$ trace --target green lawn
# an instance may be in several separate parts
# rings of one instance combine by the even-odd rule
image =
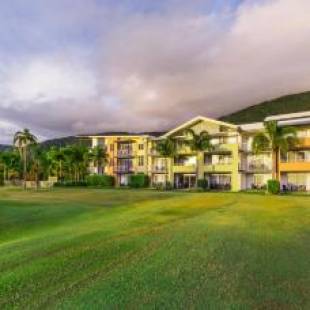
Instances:
[[[267,309],[310,309],[310,197],[275,197],[252,194],[194,193],[175,193],[148,191],[84,189],[59,189],[48,192],[24,192],[17,190],[0,188],[0,309],[13,308],[68,308],[72,309],[133,308],[150,308]]]

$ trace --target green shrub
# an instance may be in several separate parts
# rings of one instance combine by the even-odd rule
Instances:
[[[95,175],[90,175],[86,177],[86,182],[88,186],[93,186],[106,187],[110,187],[114,186],[114,177],[109,175],[101,175],[93,174]]]
[[[271,179],[267,181],[267,187],[268,193],[275,194],[279,194],[280,192],[280,182],[277,180],[276,180]]]
[[[200,188],[204,190],[207,190],[208,188],[208,180],[206,179],[199,179],[197,183],[198,188]]]
[[[56,182],[54,185],[54,186],[59,187],[69,187],[80,186],[78,187],[83,186],[87,186],[87,185],[86,181],[82,181],[84,180],[80,181],[64,181]]]
[[[3,186],[4,184],[4,178],[3,173],[4,175],[3,171],[0,171],[0,186]]]
[[[164,183],[160,182],[155,184],[154,185],[155,189],[161,191],[162,191],[166,188],[165,187]]]
[[[168,191],[173,189],[173,187],[172,183],[168,181],[169,182],[166,182],[165,186],[165,190],[169,190]]]
[[[136,174],[134,175],[130,175],[129,179],[128,186],[132,188],[143,188],[148,186],[149,184],[149,177],[147,175],[143,174]]]

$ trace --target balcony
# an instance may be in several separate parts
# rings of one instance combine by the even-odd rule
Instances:
[[[151,149],[150,151],[149,149],[148,155],[151,156],[160,156],[159,152],[155,149]]]
[[[232,172],[234,169],[233,165],[230,163],[210,163],[206,162],[204,168],[204,172]]]
[[[132,173],[133,171],[133,167],[123,166],[117,166],[114,170],[115,173]]]
[[[196,173],[196,165],[192,164],[194,165],[185,164],[187,165],[178,164],[174,164],[173,167],[173,172],[176,173]]]
[[[134,154],[133,150],[118,150],[117,153],[117,157],[122,158],[126,158],[133,157],[134,155]]]
[[[167,172],[167,168],[164,166],[158,166],[156,165],[152,167],[152,172],[155,173],[165,173]]]
[[[296,161],[294,162],[280,162],[279,166],[279,170],[285,172],[310,172],[310,161]]]
[[[297,139],[299,140],[298,141],[296,147],[299,148],[306,147],[306,148],[310,147],[310,137],[301,137]]]
[[[247,172],[263,173],[267,173],[271,172],[272,168],[270,163],[270,165],[262,163],[249,163],[247,167]]]
[[[250,152],[252,151],[251,147],[252,146],[247,143],[239,143],[239,150],[245,152]]]

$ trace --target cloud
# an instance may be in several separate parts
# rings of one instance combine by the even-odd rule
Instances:
[[[216,117],[268,98],[292,92],[310,89],[310,60],[308,56],[310,51],[308,14],[310,7],[309,1],[303,0],[295,2],[288,0],[279,0],[260,3],[248,2],[240,6],[237,11],[215,15],[194,14],[173,14],[169,16],[139,16],[128,20],[126,24],[120,25],[111,35],[109,43],[109,56],[106,64],[110,69],[110,78],[114,88],[131,108],[145,117],[163,117],[169,119],[184,119],[198,113]],[[150,91],[153,95],[148,101],[145,97]]]
[[[43,104],[47,102],[54,102],[59,104],[63,101],[70,99],[76,101],[91,97],[96,93],[96,81],[92,73],[78,64],[71,63],[61,60],[35,58],[28,62],[16,64],[9,68],[7,74],[3,79],[5,81],[0,87],[0,91],[2,95],[2,102],[0,105],[6,107],[12,106],[12,108],[24,110],[33,106]]]
[[[160,130],[167,128],[198,114],[217,117],[269,98],[310,89],[310,26],[308,19],[310,4],[309,0],[298,0],[243,1],[237,7],[229,6],[212,8],[207,1],[170,1],[163,6],[154,7],[137,3],[131,7],[127,2],[126,7],[107,2],[99,4],[94,0],[83,6],[79,0],[75,6],[68,0],[43,8],[44,13],[36,23],[22,22],[28,26],[22,41],[32,48],[20,54],[22,47],[18,46],[19,53],[11,55],[14,45],[10,44],[10,54],[0,47],[0,121],[6,122],[7,126],[29,127],[45,137],[86,132],[96,132],[106,130]],[[36,45],[30,38],[42,38]],[[59,15],[55,15],[61,8],[63,3],[65,9]],[[35,30],[42,23],[43,31]],[[9,136],[6,131],[2,136]],[[52,24],[56,19],[57,25]]]

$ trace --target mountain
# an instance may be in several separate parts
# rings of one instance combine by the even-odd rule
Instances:
[[[68,137],[63,137],[46,140],[39,143],[41,145],[46,148],[53,146],[64,147],[62,146],[70,145],[78,143],[82,143],[88,145],[90,142],[85,139],[78,138],[74,136],[66,136]],[[4,151],[9,149],[13,147],[10,145],[0,144],[0,151]]]
[[[0,144],[0,151],[3,151],[11,148],[11,146],[10,145]]]
[[[293,113],[297,112],[310,111],[310,91],[301,93],[289,95],[267,101],[251,106],[228,115],[221,117],[220,120],[236,124],[250,123],[263,121],[267,116],[281,114]]]
[[[80,139],[74,136],[66,136],[68,137],[63,137],[46,140],[40,143],[43,147],[47,147],[48,148],[52,146],[56,146],[61,147],[68,145],[70,145],[78,143],[80,140]]]

